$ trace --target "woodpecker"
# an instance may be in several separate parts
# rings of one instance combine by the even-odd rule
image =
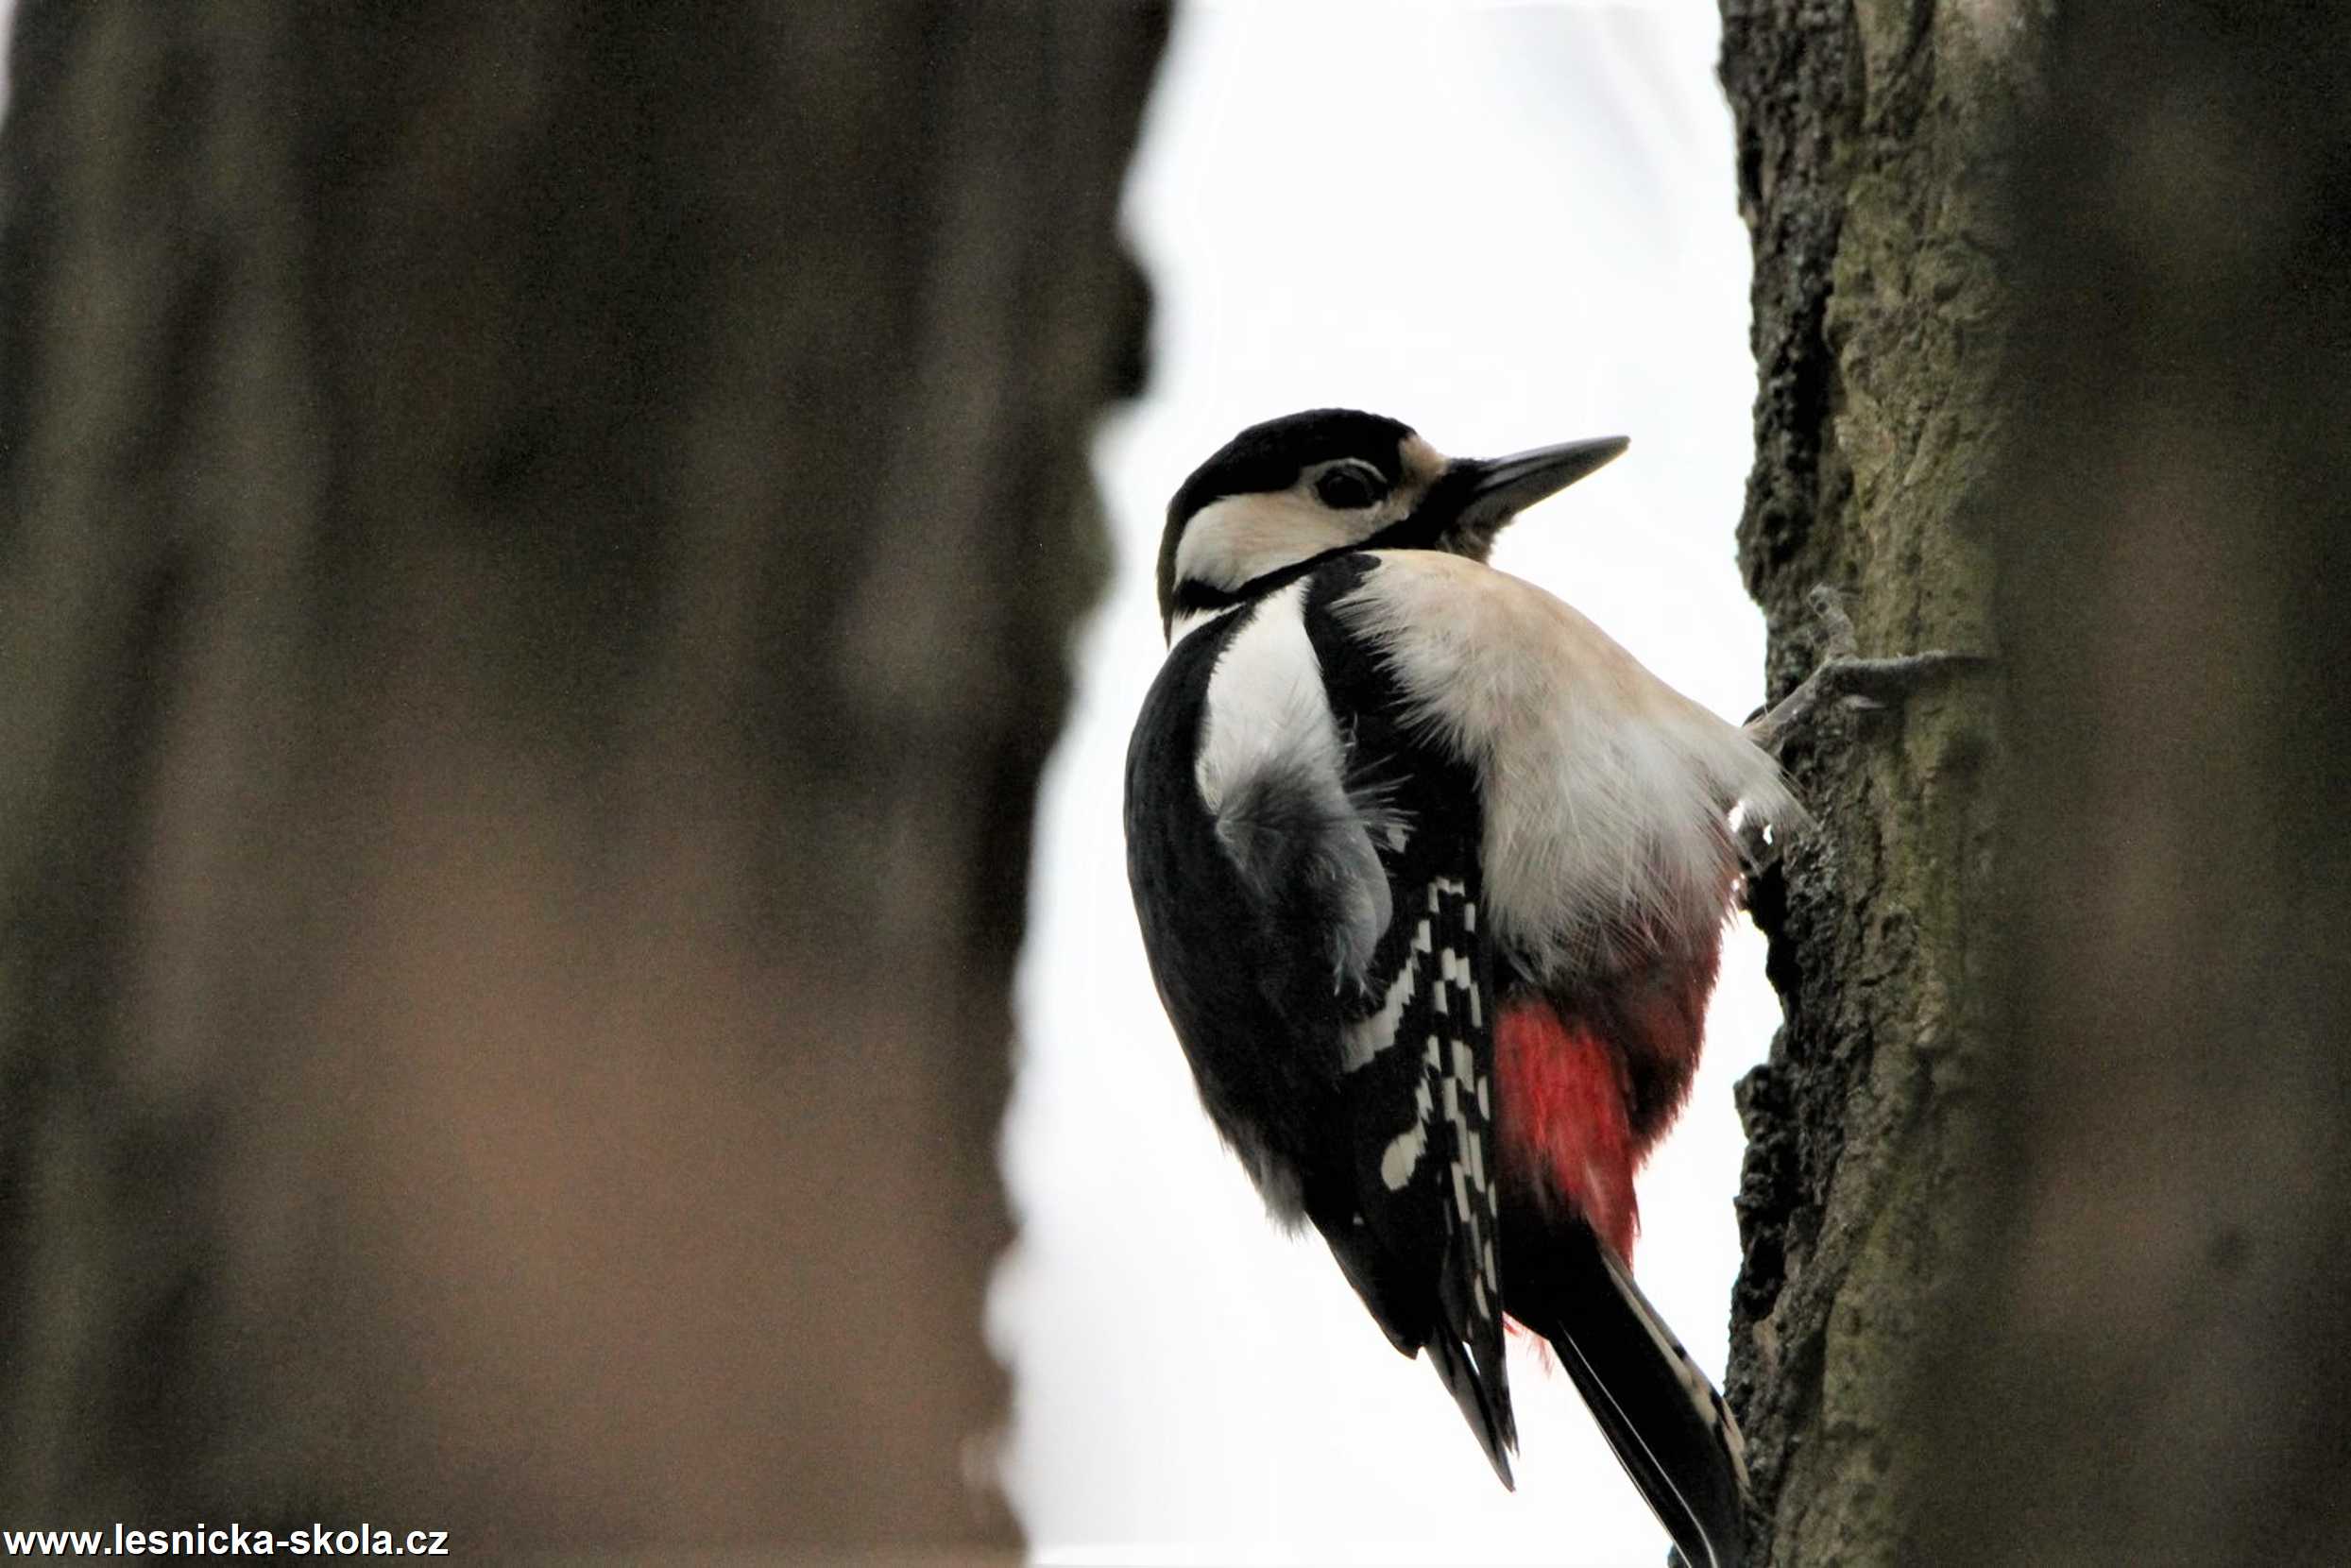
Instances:
[[[1638,1225],[1633,1173],[1687,1099],[1742,861],[1732,822],[1796,824],[1802,815],[1771,755],[1745,731],[1674,690],[1559,599],[1486,563],[1497,533],[1522,511],[1619,456],[1624,438],[1577,441],[1493,460],[1448,459],[1400,421],[1326,408],[1247,428],[1185,479],[1169,504],[1156,570],[1167,658],[1144,703],[1127,755],[1125,817],[1130,881],[1155,982],[1211,1118],[1280,1222],[1316,1227],[1381,1330],[1407,1356],[1426,1352],[1506,1488],[1517,1441],[1503,1350],[1506,1318],[1548,1341],[1633,1480],[1693,1568],[1736,1568],[1746,1487],[1738,1431],[1721,1398],[1636,1286],[1628,1269]]]

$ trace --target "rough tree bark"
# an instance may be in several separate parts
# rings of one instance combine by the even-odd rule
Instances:
[[[994,1163],[1034,778],[1065,704],[1064,635],[1101,570],[1083,443],[1097,409],[1138,380],[1144,293],[1115,238],[1116,197],[1165,17],[1098,4],[609,7],[26,0],[0,154],[0,1522],[392,1524],[453,1529],[462,1548],[649,1540],[1008,1545],[1015,1536],[979,1463],[1005,1389],[981,1338],[981,1290],[1008,1225]]]
[[[1831,722],[1790,754],[1793,774],[1820,825],[1750,890],[1787,1022],[1740,1098],[1750,1142],[1740,1202],[1745,1261],[1734,1300],[1729,1394],[1747,1436],[1765,1561],[1789,1564],[1922,1562],[1891,1479],[1904,1459],[1909,1360],[1953,1260],[1968,1121],[1952,1114],[1985,1048],[1995,683],[1977,674],[1933,684],[1899,708]],[[1756,459],[1740,533],[1743,568],[1769,623],[1772,692],[1789,690],[1824,651],[1809,594],[1820,584],[1846,592],[1863,654],[1989,648],[1993,580],[1980,479],[1999,428],[1996,377],[2011,305],[2002,289],[1998,196],[2003,127],[2024,78],[2031,7],[1908,0],[1724,0],[1723,79],[1736,114],[1741,200],[1755,243]]]
[[[1801,596],[1817,580],[1854,589],[1865,652],[1998,645],[2002,673],[1946,686],[1797,758],[1824,828],[1757,891],[1789,1026],[1748,1089],[1747,1253],[1734,1317],[1732,1392],[1752,1440],[1768,1559],[1777,1563],[2335,1563],[2351,1535],[2351,1366],[2341,1326],[2351,1276],[2351,986],[2332,907],[2351,870],[2351,697],[2340,673],[2351,533],[2341,464],[2351,407],[2351,111],[2339,83],[2351,21],[2342,7],[2040,5],[2028,0],[1726,0],[1726,62],[1758,256],[1759,460],[1742,537],[1751,582],[1772,617],[1776,688],[1808,658]]]

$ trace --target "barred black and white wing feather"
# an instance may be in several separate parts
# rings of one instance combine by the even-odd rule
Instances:
[[[1516,1437],[1504,1360],[1499,1189],[1494,1116],[1492,963],[1478,932],[1474,822],[1466,840],[1457,822],[1396,832],[1409,875],[1395,890],[1399,914],[1376,961],[1378,1005],[1344,1029],[1342,1097],[1354,1154],[1354,1213],[1343,1232],[1325,1229],[1336,1255],[1403,1350],[1425,1349],[1506,1487]],[[1386,1286],[1383,1275],[1399,1272],[1406,1281]]]

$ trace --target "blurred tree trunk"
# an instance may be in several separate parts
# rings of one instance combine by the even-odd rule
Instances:
[[[1909,1359],[1932,1320],[1934,1286],[1959,1266],[1956,1195],[1970,1177],[1964,1095],[1985,1050],[1996,683],[1975,675],[1930,685],[1899,708],[1832,718],[1788,758],[1820,826],[1749,890],[1788,1016],[1768,1060],[1741,1087],[1749,1147],[1740,1203],[1745,1262],[1734,1300],[1729,1395],[1745,1427],[1769,1561],[1796,1565],[1919,1562],[1891,1479],[1903,1456]],[[1758,453],[1740,532],[1743,569],[1769,623],[1772,692],[1784,693],[1821,656],[1820,619],[1806,602],[1816,584],[1846,592],[1863,654],[1989,648],[1993,580],[1983,482],[2000,423],[1996,377],[2012,305],[2003,286],[1999,151],[2038,26],[2029,6],[1901,0],[1724,0],[1723,79],[1736,115],[1742,203],[1754,240]]]
[[[2014,450],[2000,494],[2001,636],[2010,667],[2013,787],[2002,837],[2002,915],[2013,944],[2000,991],[2012,1025],[1981,1099],[1994,1142],[1978,1182],[1985,1218],[1921,1406],[1925,1561],[1977,1564],[2342,1564],[2351,1554],[2351,979],[2340,908],[2351,877],[2351,688],[2344,672],[2351,579],[2351,8],[2179,0],[2159,11],[2117,5],[2067,7],[2052,34],[2048,95],[2022,147],[2017,202],[2021,308]]]
[[[1750,581],[1772,619],[1775,689],[1809,662],[1802,593],[1822,580],[1853,590],[1864,652],[1999,645],[2002,677],[1956,681],[1828,736],[1797,765],[1824,828],[1757,890],[1789,1025],[1747,1091],[1746,1263],[1735,1306],[1732,1396],[1746,1423],[1775,1563],[2336,1563],[2351,1532],[2351,1365],[2342,1328],[2351,1278],[2351,991],[2333,907],[2351,874],[2351,698],[2341,674],[2351,539],[2342,466],[2351,405],[2351,110],[2340,85],[2351,18],[2342,8],[2139,7],[1726,0],[1726,62],[1758,256],[1759,460],[1742,537]]]
[[[0,179],[0,1523],[358,1523],[452,1529],[461,1551],[564,1541],[1010,1545],[986,1458],[1006,1390],[981,1336],[982,1289],[1009,1228],[995,1163],[1035,777],[1065,703],[1065,634],[1103,570],[1084,447],[1094,415],[1138,381],[1144,291],[1115,238],[1116,199],[1165,17],[1098,4],[597,7],[26,0],[17,26]]]

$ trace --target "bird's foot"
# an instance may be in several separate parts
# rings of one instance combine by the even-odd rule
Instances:
[[[1745,726],[1749,737],[1776,758],[1782,758],[1790,742],[1814,725],[1825,710],[1865,711],[1895,705],[1935,678],[1988,666],[1990,656],[1959,651],[1931,651],[1893,656],[1864,657],[1857,655],[1852,624],[1837,591],[1823,585],[1813,589],[1807,600],[1819,621],[1821,657],[1812,673],[1780,702],[1751,716]]]

